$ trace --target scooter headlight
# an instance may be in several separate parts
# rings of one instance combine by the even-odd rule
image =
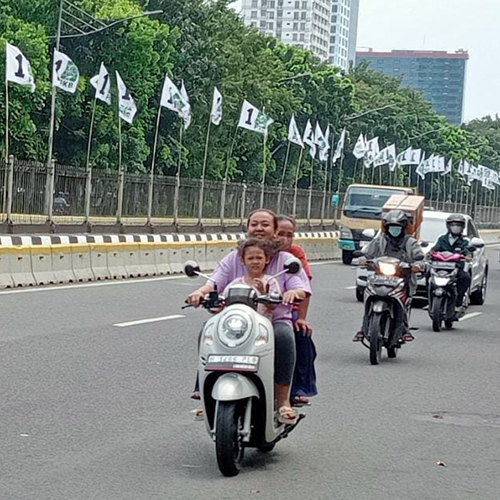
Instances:
[[[221,342],[229,347],[237,347],[246,341],[250,335],[252,324],[250,318],[246,315],[240,312],[236,312],[226,315],[223,319],[218,330],[218,335]]]
[[[383,275],[388,276],[393,276],[395,275],[397,271],[397,267],[395,264],[384,262],[379,262],[379,265],[380,271]]]
[[[443,287],[447,286],[449,282],[449,278],[448,277],[444,278],[445,277],[434,276],[433,279],[435,285],[439,287]]]

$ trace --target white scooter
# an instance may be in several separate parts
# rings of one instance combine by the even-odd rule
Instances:
[[[252,287],[244,285],[236,285],[229,288],[227,296],[223,297],[216,290],[206,295],[201,305],[208,310],[216,311],[222,307],[221,311],[206,322],[200,338],[198,371],[201,399],[207,431],[215,443],[218,467],[224,476],[236,476],[239,472],[245,448],[253,447],[263,452],[270,452],[280,439],[287,437],[305,415],[300,413],[294,424],[280,424],[276,419],[274,391],[274,333],[271,321],[257,312],[257,304],[276,305],[281,303],[281,296],[274,294],[259,296]],[[202,276],[210,280],[207,276],[203,275],[195,262],[190,261],[185,264],[184,273],[190,277]],[[285,273],[296,274],[301,270],[300,260],[290,258],[280,275]]]

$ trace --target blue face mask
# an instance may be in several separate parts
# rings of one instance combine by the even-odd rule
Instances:
[[[388,230],[389,235],[395,238],[397,238],[401,236],[403,229],[401,226],[391,225],[393,226],[388,226],[387,230]]]

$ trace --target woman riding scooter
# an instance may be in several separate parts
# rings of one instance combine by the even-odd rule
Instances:
[[[291,314],[287,308],[283,308],[283,315],[278,319],[273,320],[276,347],[275,352],[275,396],[277,403],[277,411],[281,421],[292,424],[297,421],[297,412],[291,407],[289,396],[295,362],[295,345]],[[245,275],[246,271],[236,249],[218,263],[211,276],[210,281],[190,294],[187,299],[190,304],[197,307],[203,299],[205,295],[214,289],[214,283],[221,292],[232,281]],[[273,242],[277,229],[277,221],[275,213],[266,209],[257,209],[249,215],[247,226],[247,236]],[[293,304],[295,300],[303,298],[303,293],[307,296],[311,295],[311,290],[308,278],[302,269],[298,275],[283,275],[279,277],[279,284],[283,294],[283,305]],[[273,275],[283,270],[284,264],[292,255],[286,252],[277,251],[266,267],[266,274]]]

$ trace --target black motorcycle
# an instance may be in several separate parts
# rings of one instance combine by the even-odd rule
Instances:
[[[446,328],[451,329],[454,321],[458,321],[465,313],[468,303],[468,298],[467,293],[464,299],[465,303],[459,316],[455,312],[455,308],[457,296],[457,277],[464,256],[460,253],[431,251],[427,271],[428,302],[429,306],[428,310],[432,323],[433,332],[440,332],[443,321]]]
[[[366,267],[375,273],[368,277],[365,293],[365,310],[363,324],[363,331],[364,337],[362,344],[370,350],[370,361],[371,365],[377,365],[381,358],[382,348],[385,347],[389,358],[396,358],[399,348],[403,345],[402,336],[406,333],[403,326],[409,322],[411,300],[409,292],[409,285],[411,274],[411,265],[396,258],[383,256],[367,262]]]

